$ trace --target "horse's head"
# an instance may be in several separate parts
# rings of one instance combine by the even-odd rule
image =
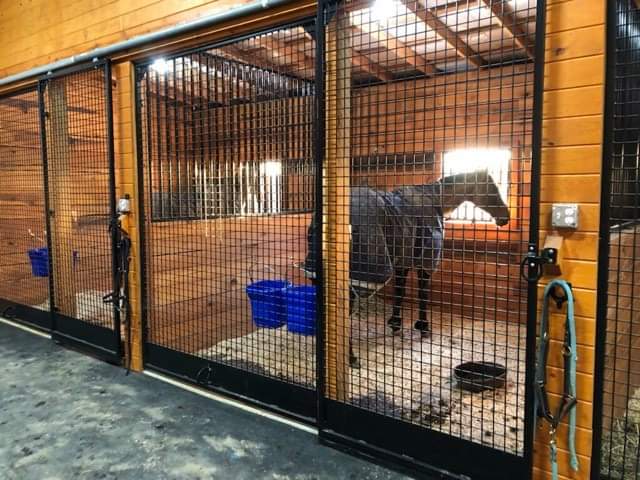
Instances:
[[[442,181],[454,204],[459,205],[466,201],[472,202],[476,206],[490,214],[493,218],[498,226],[504,226],[509,222],[510,218],[509,208],[504,201],[496,183],[486,169],[444,177]]]

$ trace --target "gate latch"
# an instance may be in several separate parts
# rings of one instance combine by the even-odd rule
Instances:
[[[541,250],[539,254],[537,251],[536,246],[530,244],[528,254],[522,259],[520,271],[521,275],[526,281],[535,283],[544,275],[544,265],[555,265],[557,262],[558,254],[558,250],[555,248],[548,247]]]

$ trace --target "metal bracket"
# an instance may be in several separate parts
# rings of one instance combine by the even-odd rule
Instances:
[[[552,299],[556,302],[557,309],[561,309],[564,303],[568,300],[568,296],[564,293],[564,290],[558,286],[555,287],[549,294]],[[570,289],[572,289],[572,285],[569,281],[567,283]],[[558,290],[562,291],[561,295],[557,293]]]
[[[534,283],[538,281],[542,277],[544,272],[543,267],[546,265],[556,265],[559,251],[555,248],[545,248],[539,253],[538,253],[535,245],[530,245],[527,255],[522,259],[520,271],[521,275],[526,281]]]

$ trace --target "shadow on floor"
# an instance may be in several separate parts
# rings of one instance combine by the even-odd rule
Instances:
[[[187,479],[279,480],[362,479],[394,479],[408,478],[318,444],[314,435],[199,396],[140,374],[125,375],[124,370],[57,346],[51,341],[0,323],[0,473],[7,480],[132,479],[138,480]]]

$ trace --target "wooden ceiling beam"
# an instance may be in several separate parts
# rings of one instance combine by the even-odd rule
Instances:
[[[528,35],[521,23],[519,23],[514,10],[505,0],[480,0],[484,5],[490,9],[493,14],[497,19],[503,28],[509,31],[514,38],[515,43],[526,52],[527,56],[533,59],[535,56],[535,52],[529,40]]]
[[[459,56],[466,59],[475,66],[479,67],[486,64],[483,58],[470,47],[467,43],[463,41],[457,33],[450,28],[437,16],[428,8],[423,8],[417,0],[399,0],[404,4],[407,9],[423,22],[438,35],[447,42],[450,46],[454,48]]]
[[[256,39],[262,46],[272,51],[275,57],[285,57],[285,64],[292,63],[298,65],[298,67],[302,66],[306,69],[314,70],[314,62],[295,46],[287,45],[284,41],[274,38],[272,34],[267,36],[261,36]]]
[[[388,70],[371,60],[363,54],[352,49],[352,53],[351,58],[352,64],[360,68],[360,69],[377,78],[384,81],[391,81],[395,78]]]
[[[427,75],[432,75],[437,73],[437,68],[422,55],[418,53],[409,47],[402,41],[387,33],[383,27],[376,22],[364,22],[359,25],[354,25],[354,28],[361,31],[374,38],[381,43],[383,47],[390,51],[395,55],[411,65],[418,70]]]

